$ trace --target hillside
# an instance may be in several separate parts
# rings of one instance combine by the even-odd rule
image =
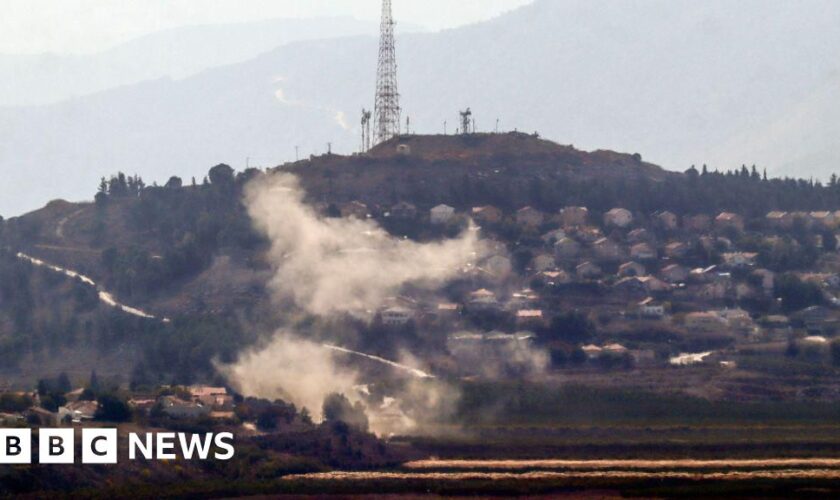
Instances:
[[[163,186],[147,186],[141,179],[120,174],[105,180],[93,203],[52,202],[38,210],[0,224],[0,275],[6,285],[0,292],[0,341],[12,362],[3,373],[9,382],[21,383],[62,370],[82,378],[94,364],[100,373],[125,379],[153,372],[162,381],[212,380],[218,375],[214,362],[234,360],[240,351],[271,336],[279,324],[301,324],[316,337],[394,359],[408,343],[435,366],[452,369],[441,340],[453,326],[428,325],[396,335],[383,335],[379,327],[350,318],[319,318],[270,296],[276,269],[266,236],[256,230],[243,203],[243,191],[250,181],[263,182],[263,172],[255,169],[237,173],[227,165],[218,165],[196,183],[173,177]],[[391,235],[423,244],[457,236],[473,207],[489,205],[499,208],[501,220],[484,226],[480,233],[516,264],[515,284],[505,284],[499,293],[530,284],[529,259],[551,250],[541,234],[563,228],[555,215],[563,206],[588,206],[592,223],[601,226],[605,212],[616,207],[626,208],[644,229],[655,230],[655,213],[669,209],[678,219],[733,210],[749,222],[744,233],[721,232],[730,247],[761,251],[767,265],[780,272],[835,269],[831,253],[818,260],[817,236],[828,242],[818,229],[781,233],[786,242],[779,251],[761,239],[768,236],[764,215],[771,210],[837,210],[840,206],[840,184],[824,186],[803,180],[764,179],[758,171],[672,173],[642,160],[640,155],[604,151],[586,152],[524,133],[434,136],[401,136],[362,155],[324,155],[275,167],[274,172],[295,173],[304,189],[307,203],[326,219],[338,217],[350,202],[363,202],[367,216]],[[574,293],[545,298],[553,316],[575,308],[606,309],[612,314],[626,303],[623,297],[601,300],[604,283],[580,284]],[[678,234],[691,248],[686,265],[707,266],[721,259],[717,251],[704,253],[697,235],[682,229]],[[471,287],[498,286],[481,278],[457,281],[445,292],[450,300],[462,301]],[[465,316],[461,328],[512,328],[512,319]],[[443,227],[429,223],[428,210],[442,202],[453,206],[459,215]],[[703,348],[705,344],[682,332],[673,332],[666,350]],[[523,226],[516,211],[527,206],[548,215],[538,227]],[[617,244],[628,244],[626,230],[592,227],[591,234],[608,236]],[[712,385],[680,389],[708,394],[730,394]],[[404,201],[417,211],[395,217],[394,206]],[[572,233],[590,253],[594,243],[585,234]],[[140,366],[138,374],[126,374],[126,365]],[[421,303],[431,298],[421,293],[415,300]],[[660,246],[673,235],[661,233]],[[574,266],[566,263],[563,272],[574,272]],[[601,335],[614,331],[601,324]],[[615,273],[616,262],[604,267]]]

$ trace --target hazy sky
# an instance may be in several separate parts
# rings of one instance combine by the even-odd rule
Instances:
[[[146,33],[182,25],[226,23],[288,17],[308,17],[338,15],[355,17],[361,19],[378,19],[381,0],[0,0],[3,13],[0,17],[0,53],[19,54],[46,52],[63,53],[80,53],[97,51]],[[511,9],[531,2],[531,0],[393,0],[394,13],[397,20],[433,29],[452,27],[489,18]]]

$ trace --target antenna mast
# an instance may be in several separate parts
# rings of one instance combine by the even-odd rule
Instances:
[[[460,111],[461,125],[461,133],[466,135],[471,133],[471,127],[474,131],[474,119],[472,119],[472,113],[469,107],[464,111]]]
[[[363,153],[367,152],[371,147],[371,137],[370,122],[372,115],[371,111],[363,109],[362,108],[361,125],[361,132],[362,136],[361,151]]]
[[[397,84],[397,69],[394,32],[395,23],[392,17],[391,0],[382,0],[382,10],[379,55],[377,71],[377,83],[374,112],[374,126],[375,140],[377,144],[388,140],[400,133],[400,115],[399,96]]]

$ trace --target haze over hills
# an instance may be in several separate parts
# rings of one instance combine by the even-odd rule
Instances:
[[[839,162],[830,126],[840,114],[836,107],[836,47],[840,45],[840,3],[821,0],[795,3],[751,0],[737,3],[650,0],[629,2],[538,2],[490,21],[443,32],[403,35],[398,38],[399,77],[404,116],[411,116],[412,131],[441,133],[445,119],[450,133],[455,130],[458,110],[471,105],[480,131],[492,130],[498,117],[502,129],[536,130],[546,137],[582,148],[637,152],[668,169],[683,170],[695,163],[724,169],[755,163],[773,173],[828,177]],[[38,206],[57,196],[73,199],[89,198],[99,178],[120,169],[163,183],[168,175],[198,176],[216,162],[267,166],[294,159],[296,145],[302,157],[325,151],[330,141],[334,151],[349,153],[359,146],[358,114],[361,107],[372,107],[377,37],[361,36],[340,39],[294,42],[245,62],[205,71],[179,81],[157,80],[114,89],[54,105],[0,109],[0,167],[8,180],[0,190],[0,214],[12,215]],[[59,186],[46,180],[61,179]]]
[[[375,23],[346,17],[305,19],[280,19],[248,23],[190,26],[166,30],[144,36],[97,53],[88,55],[0,55],[0,106],[16,106],[48,104],[116,87],[164,77],[179,79],[195,74],[207,68],[241,62],[290,42],[364,34],[375,34],[378,28]]]

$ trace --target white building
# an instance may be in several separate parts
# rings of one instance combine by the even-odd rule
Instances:
[[[622,208],[613,208],[604,214],[604,225],[624,228],[630,225],[633,220],[633,215],[629,210]]]
[[[381,317],[383,325],[390,326],[402,326],[408,323],[413,317],[413,312],[409,309],[402,307],[395,306],[384,310],[381,313]]]
[[[445,224],[451,220],[454,215],[455,211],[453,207],[443,204],[433,207],[430,211],[430,220],[432,224]]]

